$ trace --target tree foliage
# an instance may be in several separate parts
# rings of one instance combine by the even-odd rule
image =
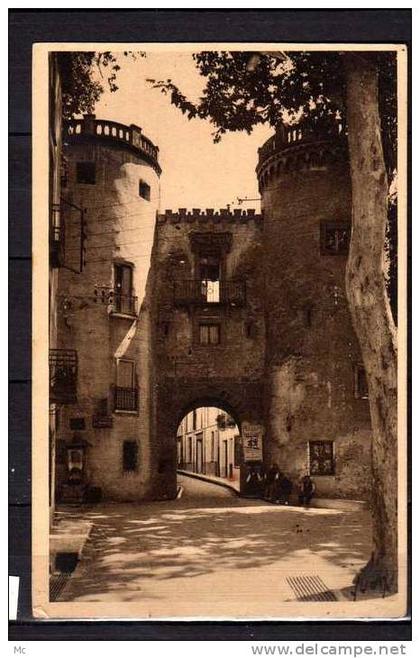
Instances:
[[[115,92],[119,89],[116,83],[118,72],[121,68],[116,54],[109,51],[100,52],[86,51],[81,52],[73,51],[58,52],[58,59],[60,68],[62,84],[62,110],[64,119],[68,119],[81,114],[93,112],[95,105],[106,88],[111,92]],[[139,56],[144,56],[144,53],[135,53],[131,51],[125,51],[123,56],[135,58]]]
[[[313,51],[289,52],[282,62],[275,53],[254,53],[239,51],[207,51],[192,54],[199,73],[206,79],[203,93],[197,104],[189,100],[172,80],[150,81],[154,86],[170,97],[170,101],[190,118],[208,118],[215,127],[214,138],[217,143],[225,132],[243,131],[250,133],[255,125],[268,124],[276,128],[280,123],[293,124],[305,121],[316,127],[327,127],[337,121],[345,121],[346,116],[344,71],[340,53],[335,51]],[[373,55],[378,65],[380,96],[379,100],[382,125],[382,135],[388,172],[393,173],[396,163],[396,59],[394,52],[381,52]]]
[[[219,142],[226,132],[244,131],[249,134],[256,125],[269,124],[275,129],[281,124],[309,124],[314,130],[329,131],[337,121],[346,124],[346,85],[342,54],[336,51],[310,51],[288,52],[283,58],[280,53],[253,53],[241,51],[207,51],[193,54],[197,70],[205,79],[204,91],[198,102],[190,101],[172,80],[148,80],[170,98],[171,103],[189,118],[208,119],[215,128],[213,135],[215,142]],[[362,61],[367,58],[377,67],[379,96],[378,101],[381,122],[382,142],[388,179],[392,181],[396,174],[397,128],[396,54],[391,51],[370,52],[354,53]],[[395,320],[397,315],[396,296],[396,195],[389,197],[389,220],[387,232],[387,247],[389,266],[387,277],[387,287]]]

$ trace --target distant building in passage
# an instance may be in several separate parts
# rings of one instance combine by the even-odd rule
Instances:
[[[240,465],[241,459],[239,430],[233,418],[221,410],[213,407],[201,407],[193,410],[186,415],[179,426],[177,436],[177,464],[179,469],[222,478],[232,481],[240,481]]]

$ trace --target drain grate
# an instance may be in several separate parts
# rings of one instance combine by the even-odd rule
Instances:
[[[286,581],[293,591],[296,597],[300,601],[311,601],[315,602],[322,601],[337,601],[335,594],[329,589],[319,576],[295,576],[293,577],[287,577]]]
[[[71,576],[71,573],[62,573],[58,574],[50,575],[49,588],[49,599],[51,603],[57,601],[61,593],[69,580]]]

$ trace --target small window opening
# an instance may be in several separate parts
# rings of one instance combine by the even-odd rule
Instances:
[[[95,162],[77,162],[76,168],[77,172],[77,182],[81,184],[89,184],[94,185],[96,182],[96,166]]]
[[[354,394],[356,399],[368,399],[369,395],[368,386],[365,368],[361,365],[355,365],[354,382]]]
[[[220,345],[220,324],[199,324],[199,339],[200,345]]]
[[[139,182],[139,196],[148,201],[150,201],[151,197],[151,188],[145,181],[141,180]]]
[[[350,224],[335,222],[326,222],[321,225],[321,252],[327,255],[344,255],[348,254],[351,230]]]
[[[138,444],[134,441],[124,441],[123,446],[123,472],[129,472],[136,471],[138,463]]]
[[[86,428],[85,418],[83,417],[76,417],[74,418],[70,418],[69,421],[69,426],[71,430],[85,430]]]

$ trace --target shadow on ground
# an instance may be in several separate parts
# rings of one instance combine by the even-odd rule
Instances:
[[[301,565],[298,573],[316,568],[316,572],[322,579],[334,566],[355,572],[368,558],[370,551],[370,520],[368,512],[353,512],[324,509],[279,508],[256,501],[243,500],[225,493],[222,495],[202,496],[198,499],[187,498],[174,501],[150,503],[146,505],[128,504],[111,504],[83,510],[73,510],[69,513],[93,522],[94,526],[80,568],[60,600],[75,600],[96,601],[113,596],[120,601],[128,601],[137,599],[140,591],[147,587],[149,599],[159,597],[159,582],[178,579],[180,588],[185,580],[211,575],[218,576],[234,572],[246,579],[248,571],[260,571],[266,579],[272,566],[274,576],[278,578],[284,562],[285,576],[291,565]]]

